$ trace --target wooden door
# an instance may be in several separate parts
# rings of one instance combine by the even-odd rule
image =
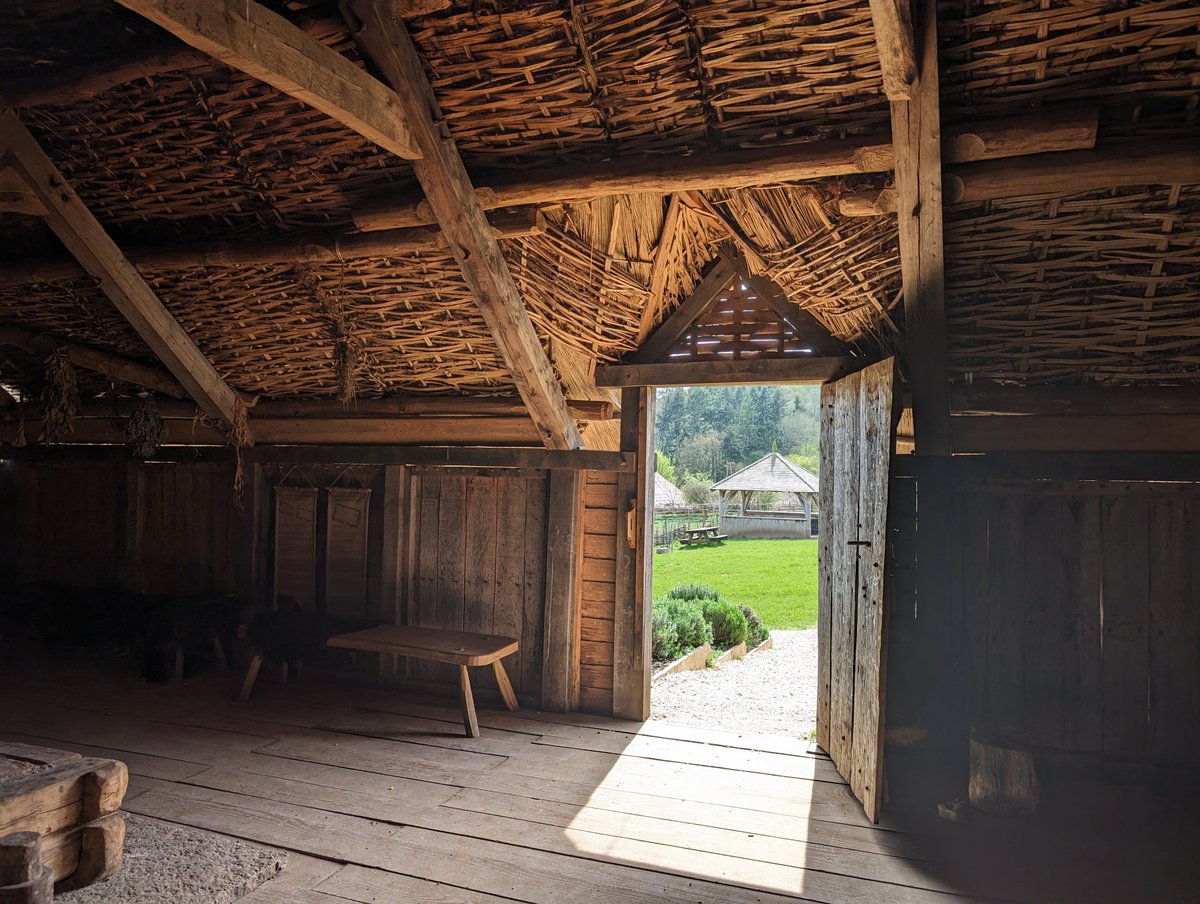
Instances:
[[[817,738],[874,822],[878,820],[881,800],[884,711],[885,638],[884,579],[889,474],[897,413],[894,358],[821,387],[821,436],[818,633],[818,689]]]

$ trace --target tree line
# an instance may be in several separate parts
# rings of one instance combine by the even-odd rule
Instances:
[[[711,483],[775,450],[815,473],[818,469],[819,409],[819,386],[700,386],[657,390],[655,440],[660,472],[682,487],[689,483]]]

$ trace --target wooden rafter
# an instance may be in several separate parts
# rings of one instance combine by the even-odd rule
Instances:
[[[158,368],[118,355],[101,351],[79,343],[14,325],[0,325],[0,346],[12,346],[43,358],[57,350],[65,351],[73,365],[101,374],[112,379],[133,384],[175,398],[184,399],[189,395],[182,385],[168,373]]]
[[[906,364],[912,389],[916,444],[919,454],[946,455],[950,453],[948,358],[945,308],[942,185],[936,15],[936,0],[920,0],[918,75],[910,100],[891,102],[891,118],[896,160],[896,195],[907,345]]]
[[[917,76],[917,62],[913,39],[912,18],[910,0],[870,0],[870,7],[874,24],[876,42],[879,52],[884,93],[891,101],[910,100]]]
[[[445,127],[434,93],[402,19],[399,3],[373,3],[354,0],[347,5],[350,15],[358,18],[356,37],[361,48],[396,91],[402,114],[409,124],[422,157],[412,163],[424,193],[503,356],[513,375],[514,381],[546,445],[552,448],[580,448],[583,440],[566,404],[563,392],[488,223],[454,141],[444,131]]]
[[[793,302],[770,280],[762,276],[746,276],[747,281],[756,294],[765,301],[796,334],[798,338],[809,345],[818,355],[830,357],[847,356],[851,354],[850,350],[842,341],[838,339],[808,311]]]
[[[196,267],[215,268],[248,267],[281,264],[314,264],[348,260],[385,258],[419,251],[446,248],[446,240],[439,227],[429,226],[361,234],[353,233],[341,234],[327,233],[235,242],[196,242],[184,244],[133,246],[126,249],[127,255],[141,272],[182,270]],[[77,262],[68,256],[22,259],[19,264],[0,266],[0,287],[53,282],[75,278],[87,274]],[[492,229],[499,240],[536,235],[545,230],[545,219],[538,209],[526,207],[497,211],[488,216]]]
[[[10,111],[0,116],[0,155],[15,167],[46,209],[45,221],[77,260],[100,283],[100,287],[144,341],[205,411],[231,425],[236,424],[239,401],[237,394],[224,380],[124,255],[14,113]]]
[[[400,100],[393,91],[336,51],[313,38],[291,22],[251,0],[230,3],[225,0],[117,0],[123,6],[149,19],[187,44],[226,64],[268,84],[329,116],[381,147],[405,159],[415,159],[420,153],[405,119],[398,114]]]

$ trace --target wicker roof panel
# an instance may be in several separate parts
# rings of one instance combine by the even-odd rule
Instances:
[[[150,280],[164,302],[230,384],[247,391],[278,396],[330,396],[340,394],[339,353],[348,352],[356,394],[373,395],[397,392],[438,392],[493,393],[514,391],[510,375],[452,259],[446,254],[424,253],[403,258],[317,266],[181,271]]]
[[[411,38],[423,54],[444,118],[464,155],[517,164],[531,159],[596,157],[605,153],[603,126],[562,6],[555,2],[501,3],[494,8],[479,8],[426,18],[410,28]]]
[[[202,71],[173,73],[114,88],[82,104],[25,110],[23,117],[40,143],[102,221],[120,234],[232,235],[349,224],[349,206],[340,186],[369,172],[372,182],[407,176],[407,168],[340,124],[262,83],[216,66]]]
[[[87,277],[64,282],[0,288],[0,323],[14,324],[149,363],[155,363],[155,356],[99,288],[95,280]]]
[[[1179,186],[1074,195],[1055,200],[1016,200],[949,212],[946,223],[948,327],[953,371],[962,377],[1009,380],[1029,383],[1096,381],[1200,381],[1200,330],[1196,317],[1196,299],[1200,289],[1200,186]]]
[[[22,0],[18,3],[5,4],[4,39],[0,48],[0,79],[22,78],[37,74],[55,72],[65,67],[114,59],[140,42],[156,39],[162,31],[143,18],[122,8],[110,0]]]
[[[1040,0],[970,0],[943,6],[939,23],[942,62],[941,89],[946,119],[977,117],[989,107],[1043,105],[1093,98],[1110,103],[1126,96],[1141,106],[1146,100],[1167,101],[1166,110],[1180,116],[1200,91],[1200,20],[1194,0],[1157,0],[1114,3],[1110,0],[1055,0],[1049,7]]]
[[[700,63],[705,93],[715,113],[720,141],[726,145],[754,146],[780,141],[835,137],[849,133],[888,129],[889,110],[882,92],[879,59],[867,0],[823,0],[799,4],[782,0],[709,0],[688,6],[688,12],[700,37]]]

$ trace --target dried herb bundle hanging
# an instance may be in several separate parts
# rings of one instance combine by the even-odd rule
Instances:
[[[250,433],[248,425],[247,408],[240,396],[235,401],[235,409],[234,420],[228,435],[228,441],[235,449],[235,471],[233,488],[236,499],[240,507],[244,489],[244,464],[242,450],[250,444]]]
[[[73,433],[75,420],[80,414],[80,395],[76,374],[66,351],[60,349],[52,353],[45,361],[45,384],[41,393],[41,402],[44,440],[48,442],[58,442]]]
[[[126,423],[126,436],[132,452],[136,457],[145,459],[153,456],[165,440],[167,435],[167,427],[164,420],[158,411],[155,400],[150,395],[143,395]]]

